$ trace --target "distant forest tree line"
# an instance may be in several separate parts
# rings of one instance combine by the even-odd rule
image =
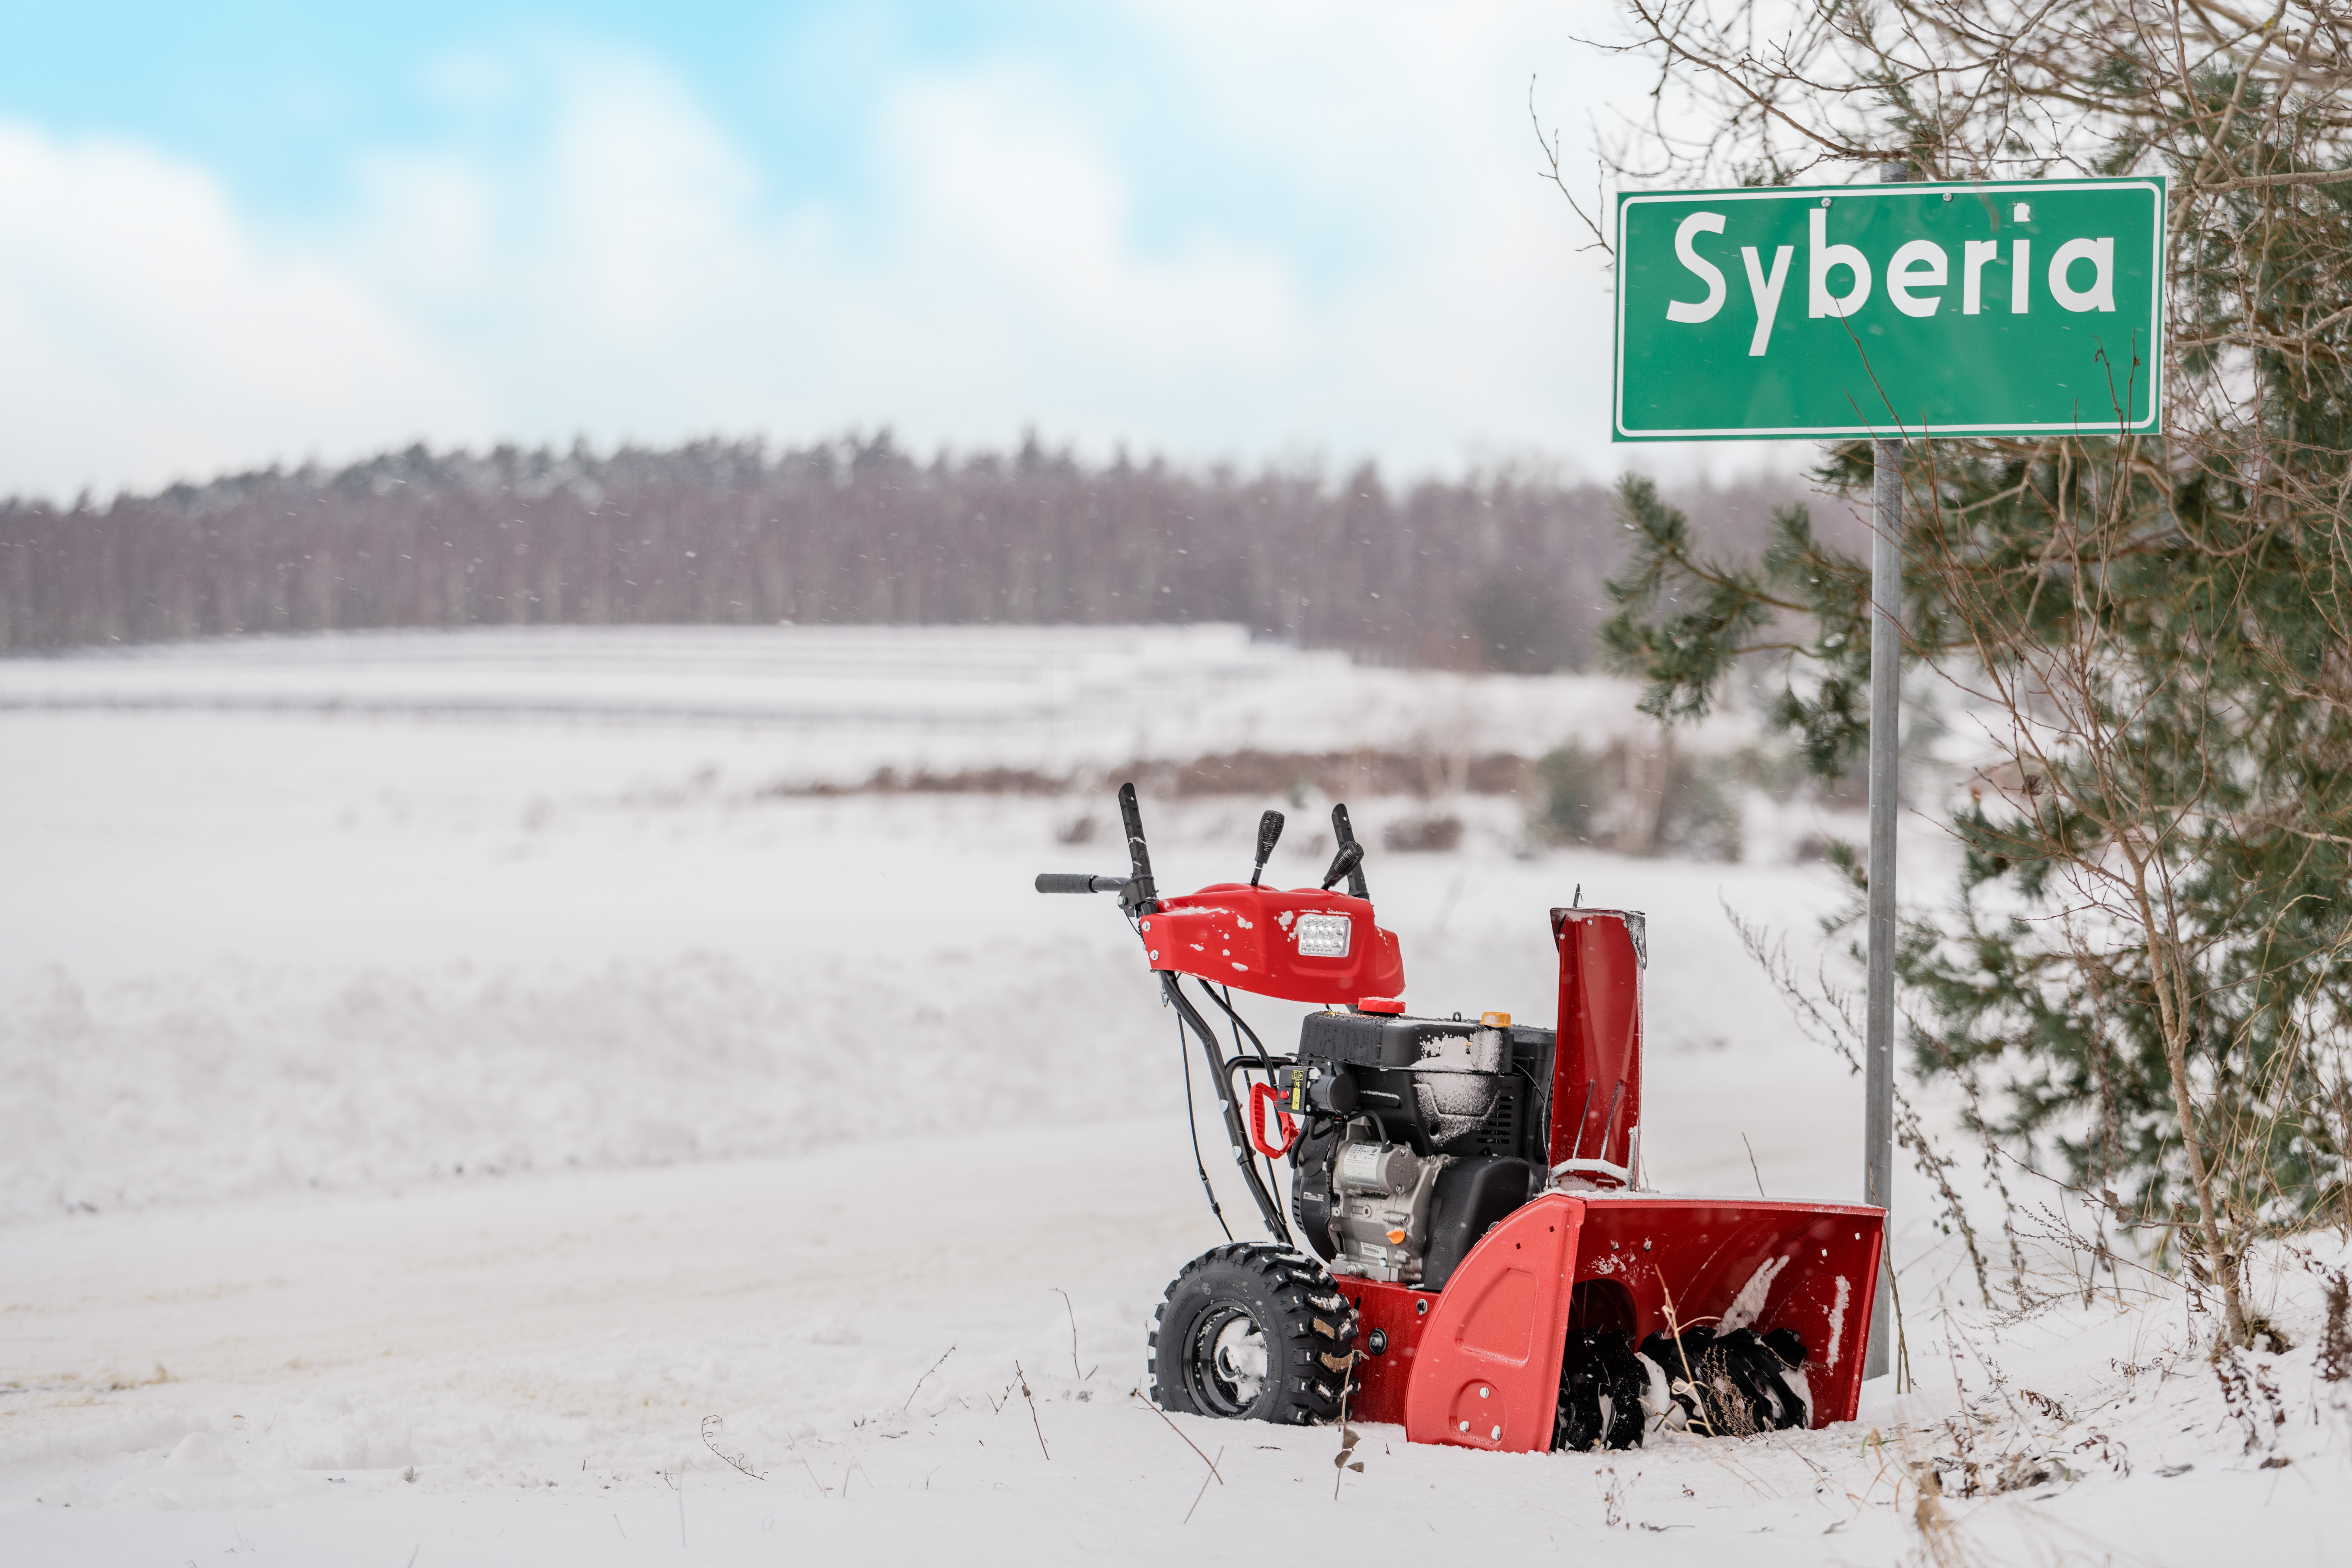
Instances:
[[[0,500],[0,648],[30,649],[243,634],[544,623],[1078,624],[1223,622],[1381,662],[1526,670],[1582,667],[1608,609],[1601,587],[1626,539],[1612,491],[1505,468],[1393,489],[1368,465],[1338,482],[1310,470],[1178,468],[1162,461],[1092,464],[1031,441],[1014,453],[916,458],[885,433],[774,452],[759,442],[699,442],[667,450],[499,447],[481,455],[412,448],[340,468],[274,468],[106,501]],[[1794,484],[1669,485],[1700,535],[1733,547],[1762,540],[1766,513]]]

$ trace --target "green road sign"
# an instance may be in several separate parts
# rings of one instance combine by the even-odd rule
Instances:
[[[1617,440],[2003,435],[2159,429],[2165,186],[2162,177],[1766,188],[1620,195],[1613,425]]]

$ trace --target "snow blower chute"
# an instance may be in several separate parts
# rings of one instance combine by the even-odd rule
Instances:
[[[1500,1013],[1429,1018],[1406,1013],[1398,941],[1377,924],[1345,806],[1332,811],[1338,852],[1319,888],[1282,889],[1259,885],[1284,817],[1265,813],[1251,879],[1166,897],[1157,891],[1133,785],[1118,792],[1131,863],[1128,876],[1039,875],[1039,892],[1116,892],[1183,1028],[1206,1058],[1239,1173],[1275,1242],[1221,1245],[1184,1268],[1166,1292],[1150,1340],[1154,1397],[1167,1410],[1303,1425],[1346,1416],[1402,1425],[1410,1440],[1507,1451],[1631,1447],[1660,1422],[1725,1436],[1854,1418],[1881,1251],[1882,1210],[1866,1206],[1664,1195],[1645,1188],[1642,1165],[1643,916],[1631,911],[1563,907],[1549,914],[1559,964],[1557,1029],[1530,1028]],[[1272,1055],[1233,1005],[1232,991],[1325,1005],[1305,1018],[1295,1054]],[[1275,1160],[1291,1168],[1289,1218],[1277,1202]],[[1231,1033],[1230,1057],[1186,976]]]

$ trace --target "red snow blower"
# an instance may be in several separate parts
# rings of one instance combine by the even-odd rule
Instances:
[[[1205,1058],[1240,1174],[1276,1244],[1229,1242],[1193,1260],[1168,1288],[1150,1340],[1155,1399],[1167,1410],[1300,1425],[1342,1418],[1402,1423],[1410,1440],[1507,1451],[1632,1447],[1660,1424],[1727,1436],[1854,1418],[1881,1251],[1882,1210],[1865,1206],[1662,1195],[1645,1188],[1641,1149],[1644,918],[1636,911],[1566,908],[1549,913],[1559,963],[1557,1029],[1530,1028],[1500,1013],[1429,1018],[1406,1013],[1398,940],[1377,924],[1345,805],[1331,813],[1339,850],[1319,888],[1282,890],[1259,884],[1285,819],[1265,813],[1251,879],[1166,898],[1157,892],[1133,784],[1118,793],[1132,867],[1127,877],[1040,874],[1039,892],[1116,892],[1171,1007]],[[1326,1005],[1305,1017],[1295,1055],[1272,1055],[1234,1005],[1233,991]],[[1232,1055],[1184,981],[1188,975],[1231,1031]],[[1275,1160],[1292,1169],[1289,1220],[1276,1199]]]

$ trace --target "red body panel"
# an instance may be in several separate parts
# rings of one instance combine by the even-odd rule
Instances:
[[[1406,1393],[1416,1365],[1419,1349],[1438,1296],[1409,1287],[1344,1277],[1337,1280],[1341,1294],[1355,1303],[1360,1314],[1356,1385],[1349,1405],[1350,1417],[1360,1421],[1403,1424]],[[1388,1342],[1381,1355],[1370,1355],[1368,1349],[1373,1330],[1384,1331]]]
[[[1760,1268],[1786,1258],[1774,1274],[1754,1326],[1792,1329],[1803,1342],[1816,1426],[1854,1419],[1880,1253],[1881,1210],[1856,1205],[1550,1192],[1513,1213],[1474,1248],[1439,1294],[1345,1278],[1338,1283],[1361,1313],[1360,1350],[1375,1327],[1389,1336],[1385,1353],[1362,1360],[1350,1413],[1359,1420],[1400,1422],[1409,1440],[1517,1452],[1544,1451],[1551,1441],[1563,1348],[1570,1328],[1622,1327],[1637,1344],[1653,1333],[1718,1321]]]
[[[1622,911],[1556,909],[1549,912],[1559,959],[1559,983],[1549,1157],[1554,1165],[1575,1157],[1625,1164],[1630,1159],[1630,1132],[1641,1124],[1642,1077],[1642,974],[1644,960],[1635,936],[1642,916]]]
[[[1586,1199],[1570,1314],[1559,1328],[1626,1326],[1637,1343],[1654,1332],[1718,1321],[1759,1270],[1781,1259],[1752,1324],[1759,1329],[1790,1328],[1803,1341],[1816,1426],[1854,1418],[1880,1257],[1883,1211],[1872,1206],[1627,1194],[1592,1194]],[[1454,1280],[1481,1264],[1481,1247],[1466,1258]],[[1631,1325],[1613,1321],[1630,1306]]]
[[[1546,1451],[1550,1447],[1559,1382],[1571,1277],[1585,1206],[1579,1199],[1548,1193],[1516,1211],[1491,1230],[1456,1270],[1433,1309],[1406,1392],[1404,1423],[1408,1440],[1515,1452]]]
[[[1396,937],[1377,926],[1371,903],[1336,892],[1224,884],[1160,900],[1160,908],[1139,922],[1151,968],[1190,974],[1245,992],[1298,1002],[1352,1005],[1364,995],[1394,995],[1404,989],[1403,973]],[[1301,954],[1296,934],[1301,915],[1344,916],[1349,922],[1349,952],[1343,957]]]

